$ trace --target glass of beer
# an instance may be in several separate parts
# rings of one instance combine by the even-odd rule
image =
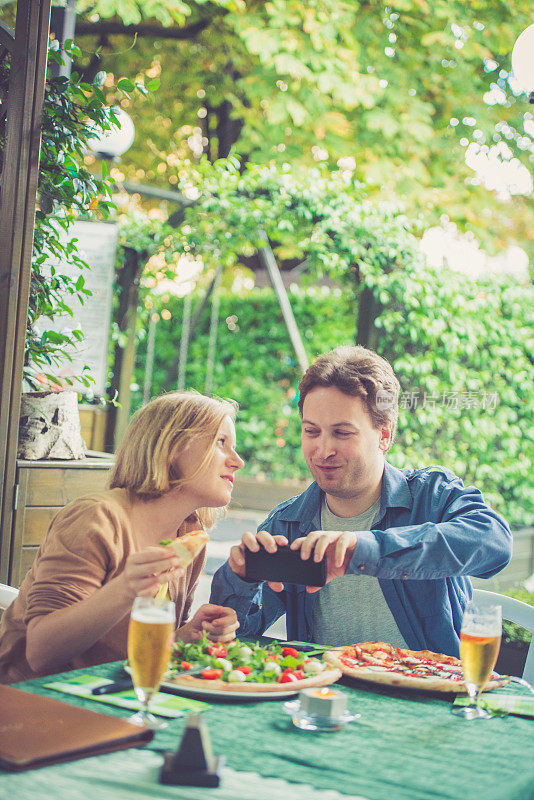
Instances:
[[[466,719],[488,718],[492,715],[478,706],[478,698],[480,693],[484,688],[494,668],[500,648],[502,629],[502,621],[501,606],[481,604],[470,602],[466,607],[462,622],[460,641],[460,655],[466,688],[470,701],[468,706],[453,707],[453,713]]]
[[[149,597],[137,597],[134,602],[130,617],[127,649],[133,684],[136,695],[142,705],[140,711],[131,717],[129,721],[155,729],[166,727],[166,723],[155,718],[149,711],[150,701],[158,689],[169,662],[174,639],[175,619],[175,607],[172,602]]]

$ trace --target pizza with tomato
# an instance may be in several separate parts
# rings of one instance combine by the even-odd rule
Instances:
[[[336,667],[328,665],[320,659],[282,643],[275,642],[267,644],[243,642],[237,639],[225,644],[211,642],[205,634],[198,642],[186,643],[179,640],[174,645],[170,667],[165,678],[165,683],[185,687],[244,693],[278,693],[297,692],[304,688],[329,685],[341,677],[341,671]]]
[[[330,666],[340,669],[344,675],[364,681],[398,687],[447,693],[466,693],[461,663],[458,658],[426,650],[418,651],[394,647],[385,642],[366,642],[343,647],[336,648],[326,652],[323,657]],[[509,676],[501,676],[493,672],[483,691],[500,688],[510,681]]]

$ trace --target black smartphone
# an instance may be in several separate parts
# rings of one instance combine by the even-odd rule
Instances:
[[[327,566],[325,557],[319,562],[313,562],[313,554],[308,560],[303,560],[300,555],[300,550],[291,550],[289,545],[279,546],[275,553],[269,553],[261,544],[259,551],[255,553],[245,548],[245,580],[253,582],[262,581],[268,581],[298,584],[308,586],[322,586],[326,585]]]

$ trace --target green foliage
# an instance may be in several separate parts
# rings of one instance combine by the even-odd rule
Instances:
[[[150,297],[152,290],[164,281],[174,281],[179,277],[178,258],[187,245],[182,243],[176,230],[161,215],[154,211],[149,215],[139,209],[133,208],[116,217],[119,227],[119,236],[115,275],[114,300],[114,319],[112,323],[112,340],[119,343],[120,347],[125,347],[128,331],[119,331],[120,324],[117,315],[120,294],[122,290],[128,291],[127,281],[123,281],[121,273],[126,267],[125,254],[127,250],[135,251],[139,259],[140,275],[133,280],[139,283],[139,302],[140,322],[145,324],[152,304]]]
[[[503,593],[510,597],[521,601],[529,605],[534,606],[534,593],[530,592],[525,588],[520,586],[518,587],[514,587],[507,590]]]
[[[119,243],[122,248],[130,248],[136,251],[147,263],[154,255],[161,255],[158,264],[163,270],[166,265],[175,263],[174,253],[179,249],[180,245],[176,235],[176,230],[158,214],[147,215],[137,208],[117,217],[119,225]],[[164,272],[158,275],[160,280],[165,277],[170,278],[175,277],[174,271],[168,273]],[[153,276],[149,265],[145,272],[145,280]],[[120,263],[116,266],[120,268]]]
[[[126,23],[156,21],[181,28],[184,38],[175,42],[128,35],[98,39],[106,69],[155,76],[161,81],[155,118],[146,117],[135,101],[128,105],[138,131],[138,139],[124,160],[124,171],[133,178],[143,172],[147,182],[175,186],[174,164],[203,153],[213,160],[230,152],[243,161],[312,164],[318,161],[333,169],[340,159],[350,160],[355,176],[366,183],[372,196],[385,200],[404,198],[411,214],[423,212],[427,224],[438,222],[444,212],[463,229],[473,230],[486,246],[501,250],[511,239],[532,251],[533,199],[517,195],[510,204],[485,187],[464,161],[468,142],[487,148],[499,143],[506,145],[502,160],[518,159],[529,170],[533,139],[527,131],[532,115],[523,95],[515,96],[510,80],[510,55],[515,38],[531,21],[531,5],[526,1],[481,0],[475,4],[451,0],[405,0],[384,5],[378,2],[318,0],[312,3],[293,0],[227,2],[83,0],[80,11],[106,18],[117,15]]]
[[[67,262],[82,270],[88,266],[78,254],[75,240],[69,239],[68,231],[76,216],[99,204],[104,214],[108,213],[110,206],[111,182],[97,179],[83,167],[83,151],[93,124],[107,130],[116,116],[106,108],[97,78],[93,86],[82,83],[75,74],[70,81],[67,77],[47,78],[43,112],[39,183],[40,202],[36,212],[26,346],[24,380],[32,388],[37,388],[43,380],[54,381],[51,370],[65,358],[65,347],[84,339],[81,330],[61,332],[46,329],[41,335],[35,331],[35,324],[41,316],[51,320],[63,314],[73,314],[69,302],[76,299],[82,302],[89,293],[84,284],[83,271],[76,280],[61,272],[54,264]],[[62,63],[62,58],[57,49],[57,42],[52,41],[49,50],[49,61]],[[71,56],[80,55],[80,50],[70,42],[66,43],[66,53]],[[84,375],[80,379],[86,386],[90,386],[90,379]]]
[[[527,334],[529,299],[534,293],[530,287],[517,287],[507,281],[488,279],[478,286],[449,271],[438,274],[420,272],[412,279],[407,272],[403,284],[396,274],[388,291],[379,351],[391,360],[404,389],[397,439],[388,458],[395,465],[420,467],[439,462],[482,489],[487,500],[517,528],[534,523],[534,498],[528,482],[534,463],[534,437],[525,420],[531,418],[534,401],[534,373]],[[300,450],[300,426],[296,393],[300,374],[274,292],[265,288],[242,295],[226,290],[222,292],[213,393],[239,401],[238,448],[245,459],[247,473],[279,479],[309,478]],[[355,322],[354,301],[350,293],[313,287],[291,291],[290,301],[310,359],[332,347],[353,341]],[[172,390],[177,377],[167,372],[178,351],[181,332],[182,301],[169,297],[164,304],[171,317],[158,323],[152,394]],[[204,391],[210,312],[206,308],[199,331],[190,347],[186,376],[186,387]],[[145,370],[146,337],[140,344],[136,382],[142,387]],[[410,409],[406,402],[417,389],[420,402]],[[450,396],[457,397],[458,410],[446,402]],[[140,388],[135,395],[134,405],[141,404]],[[489,395],[497,394],[496,409]],[[426,405],[420,401],[427,391]]]
[[[105,18],[119,15],[126,25],[133,25],[138,24],[149,18],[153,18],[159,21],[164,27],[175,23],[182,25],[187,22],[192,13],[192,3],[179,0],[144,0],[140,2],[136,0],[77,0],[77,13],[90,12],[93,17],[97,15]],[[243,9],[244,3],[240,0],[196,0],[195,7],[211,6],[234,10]]]
[[[239,171],[237,159],[229,158],[212,165],[206,161],[180,170],[178,186],[186,197],[193,197],[195,202],[184,210],[184,222],[180,228],[183,246],[189,248],[188,252],[200,254],[207,264],[231,266],[242,256],[251,256],[263,243],[259,232],[266,233],[280,261],[307,258],[305,279],[310,281],[325,275],[355,287],[365,282],[367,276],[380,275],[403,264],[410,264],[418,258],[418,245],[411,231],[415,225],[393,204],[365,201],[364,187],[354,180],[352,174],[342,170],[292,168],[288,163],[281,167],[248,165]]]
[[[503,620],[503,633],[505,641],[511,641],[529,643],[531,639],[532,635],[528,630],[521,626],[507,620]],[[517,587],[506,590],[503,594],[519,600],[529,605],[534,606],[534,593],[528,591],[522,587]]]
[[[486,277],[475,281],[450,270],[434,271],[422,265],[409,271],[397,270],[374,280],[373,291],[381,300],[383,310],[376,323],[379,331],[379,351],[392,362],[405,393],[400,414],[398,442],[392,454],[393,463],[430,463],[434,461],[450,466],[467,482],[483,487],[486,499],[518,526],[534,523],[534,491],[530,479],[534,466],[534,432],[529,422],[534,414],[534,367],[533,354],[534,289],[508,278]]]
[[[51,320],[65,314],[72,316],[72,300],[83,302],[90,293],[85,287],[84,269],[89,267],[78,252],[77,241],[68,235],[73,221],[81,215],[89,216],[95,211],[105,218],[114,207],[111,198],[114,182],[110,176],[97,178],[84,167],[84,151],[95,132],[108,130],[119,123],[114,109],[108,107],[101,88],[107,75],[99,71],[90,85],[74,72],[71,77],[48,77],[45,85],[39,177],[39,206],[36,212],[25,358],[24,379],[27,386],[37,388],[44,383],[55,383],[54,368],[68,358],[68,346],[75,346],[84,338],[82,330],[46,331],[40,334],[34,328],[39,318]],[[49,61],[62,63],[57,41],[51,41],[49,49]],[[58,265],[69,264],[81,270],[76,278],[63,273]],[[64,51],[71,57],[80,57],[80,49],[67,40]],[[87,388],[91,382],[85,366],[79,379]]]
[[[267,475],[276,479],[307,478],[307,470],[300,451],[300,427],[296,391],[300,375],[277,300],[270,289],[262,289],[242,297],[229,290],[222,290],[214,380],[214,393],[220,396],[231,397],[239,403],[238,448],[247,463],[246,470],[251,475]],[[292,306],[309,355],[313,356],[340,343],[351,343],[351,304],[340,291],[324,293],[321,289],[310,288],[307,292],[297,290],[291,294]],[[170,296],[164,306],[173,316],[158,323],[152,394],[169,391],[176,386],[177,375],[169,377],[168,369],[178,351],[181,332],[182,300]],[[186,386],[203,392],[206,374],[206,355],[208,347],[210,310],[209,305],[202,317],[198,334],[190,345],[186,374]],[[139,389],[134,393],[133,407],[140,405],[145,368],[146,337],[140,342],[136,379]],[[161,310],[161,302],[153,308]]]
[[[534,289],[507,278],[488,277],[475,281],[449,269],[431,270],[421,256],[409,220],[390,204],[378,204],[362,199],[362,189],[341,171],[330,174],[315,170],[302,171],[250,166],[241,173],[231,160],[211,165],[205,162],[180,174],[181,189],[196,203],[184,209],[184,220],[173,239],[174,257],[187,253],[202,258],[207,267],[235,266],[240,258],[253,255],[262,242],[259,231],[266,231],[279,258],[304,258],[306,281],[325,276],[338,282],[343,291],[334,302],[316,289],[293,293],[295,314],[310,356],[352,339],[371,296],[377,309],[373,332],[376,349],[392,363],[405,392],[402,399],[398,440],[390,456],[395,465],[420,467],[440,462],[483,489],[489,502],[519,526],[534,522],[534,497],[528,477],[534,465],[534,432],[526,423],[534,412]],[[222,296],[221,317],[227,321],[219,336],[214,392],[234,397],[243,407],[240,419],[241,445],[251,472],[269,472],[277,477],[307,477],[299,448],[299,428],[294,393],[299,377],[280,311],[271,293],[250,294],[249,298]],[[154,392],[171,388],[177,377],[164,371],[179,348],[179,332],[171,321],[160,326]],[[192,343],[187,378],[188,385],[203,391],[209,310],[204,311],[203,332]],[[163,299],[175,320],[182,316],[170,298]]]

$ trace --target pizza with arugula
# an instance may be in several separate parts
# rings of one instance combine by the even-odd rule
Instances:
[[[158,543],[162,546],[168,546],[172,548],[177,556],[181,558],[183,567],[189,565],[200,553],[207,544],[209,540],[209,536],[203,529],[199,529],[180,536],[173,540],[163,540]]]
[[[333,649],[324,653],[324,658],[330,666],[340,669],[343,675],[369,682],[410,689],[415,689],[447,693],[465,693],[466,689],[463,679],[462,665],[458,658],[425,650],[417,651],[401,648],[395,648],[390,644],[382,642],[366,642]],[[509,676],[502,676],[493,672],[483,691],[500,688],[510,681]]]
[[[185,643],[179,640],[175,644],[165,682],[179,686],[245,693],[250,692],[280,693],[297,692],[304,688],[329,685],[341,677],[341,672],[337,667],[331,666],[311,653],[304,653],[289,645],[276,642],[265,644],[254,642],[243,642],[237,639],[227,643],[211,642],[205,635],[195,643]]]

